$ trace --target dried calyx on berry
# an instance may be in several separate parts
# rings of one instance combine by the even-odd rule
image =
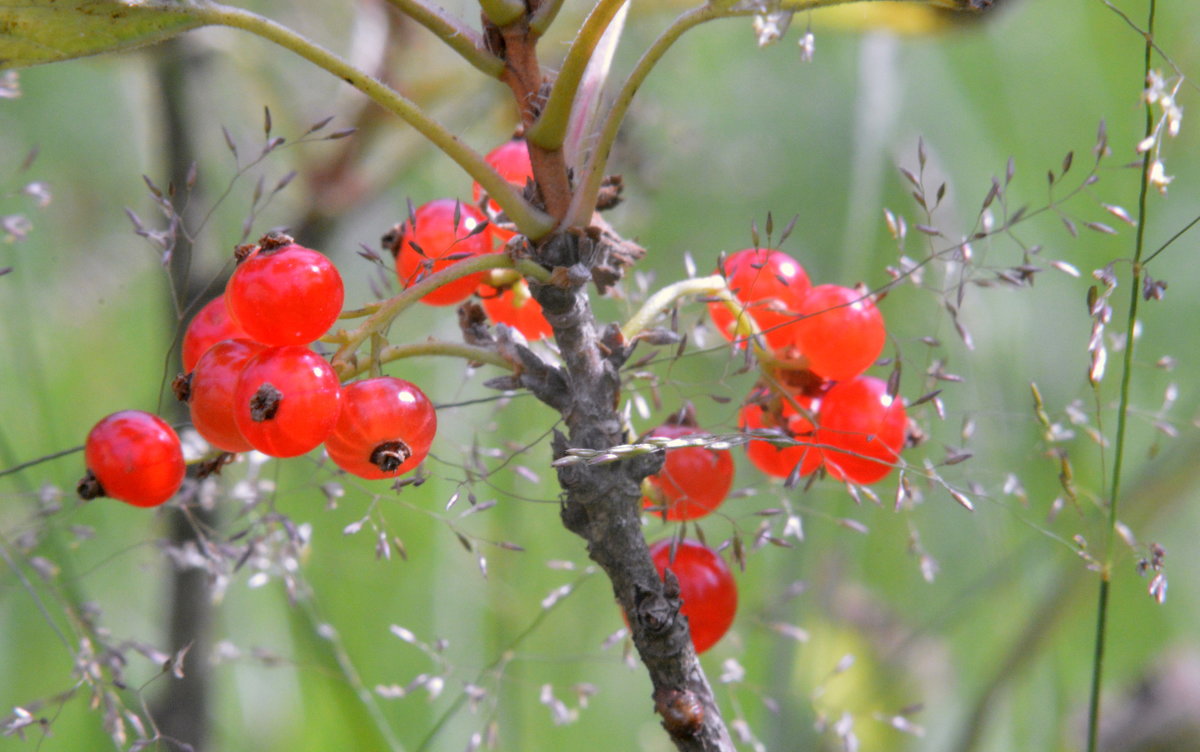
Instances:
[[[254,394],[249,403],[251,421],[260,422],[272,420],[277,414],[283,395],[278,388],[269,383],[263,383]]]
[[[235,260],[239,264],[259,252],[270,252],[295,244],[294,238],[286,233],[275,231],[271,231],[264,235],[255,243],[242,244],[235,247],[234,254]]]
[[[91,500],[107,496],[106,492],[93,472],[89,468],[77,484],[76,488],[78,496],[84,500]]]
[[[398,439],[383,442],[372,450],[369,461],[383,472],[388,473],[394,472],[414,454],[404,441]]]

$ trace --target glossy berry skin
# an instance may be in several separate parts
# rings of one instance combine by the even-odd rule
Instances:
[[[234,392],[235,420],[238,429],[254,449],[274,457],[288,457],[301,455],[319,446],[328,436],[336,424],[341,406],[341,391],[339,381],[332,367],[318,354],[303,346],[282,346],[265,349],[249,360],[240,375]]]
[[[293,345],[307,345],[325,334],[337,319],[344,301],[344,287],[341,277],[333,263],[320,252],[292,243],[275,248],[264,247],[249,256],[238,265],[226,286],[226,300],[230,315],[242,328],[250,339],[270,346]]]
[[[182,355],[183,369],[185,373],[191,372],[204,353],[215,344],[224,340],[248,337],[241,327],[229,315],[223,293],[203,307],[190,322],[182,341]]]
[[[788,328],[790,338],[799,355],[807,359],[808,368],[822,378],[833,381],[844,381],[859,375],[873,364],[882,351],[886,338],[886,330],[882,316],[871,299],[855,289],[833,285],[819,285],[810,290],[799,310],[806,316]]]
[[[711,513],[724,501],[732,486],[734,477],[734,461],[729,450],[715,450],[702,447],[667,448],[663,468],[656,474],[647,477],[645,482],[651,493],[642,499],[645,508],[656,508],[655,515],[662,515],[665,508],[665,519],[669,521],[696,519]],[[665,424],[648,433],[649,437],[679,438],[703,433],[693,426]]]
[[[552,334],[552,328],[543,315],[541,305],[531,296],[527,282],[522,278],[512,286],[499,291],[488,285],[480,285],[478,290],[483,308],[493,323],[504,323],[520,331],[529,342],[536,341]]]
[[[497,147],[486,155],[485,161],[497,170],[503,179],[521,189],[533,178],[532,166],[526,142],[522,139],[513,139]],[[493,231],[502,244],[516,233],[494,226]],[[474,202],[478,204],[483,194],[482,186],[474,182],[472,192]],[[494,215],[502,211],[498,204],[489,199],[487,206],[490,213]]]
[[[687,617],[695,650],[699,654],[709,649],[728,631],[736,614],[738,600],[737,587],[729,567],[719,555],[704,545],[690,540],[681,541],[676,550],[674,560],[670,560],[672,539],[655,542],[650,548],[651,557],[661,578],[669,567],[679,580],[682,605],[681,614]]]
[[[243,339],[222,341],[212,346],[200,359],[191,373],[188,385],[188,404],[193,426],[210,444],[226,452],[242,452],[250,450],[251,446],[236,425],[234,396],[239,377],[246,364],[267,346]]]
[[[89,432],[85,445],[85,460],[88,468],[103,489],[103,494],[138,507],[156,507],[169,499],[179,490],[185,475],[185,461],[178,436],[168,424],[157,416],[139,410],[127,410],[111,414],[100,421]]]
[[[397,251],[396,265],[399,282],[405,288],[410,287],[431,274],[442,270],[465,258],[492,252],[492,239],[490,226],[475,234],[470,233],[486,221],[484,215],[475,207],[450,199],[440,199],[424,204],[414,212],[416,226],[414,231],[410,221],[406,221],[401,230],[402,241]],[[463,277],[440,287],[424,296],[421,301],[430,305],[454,305],[466,299],[481,282],[482,272]],[[458,224],[454,222],[456,211],[459,219]]]
[[[832,478],[848,480],[860,484],[869,484],[882,479],[892,471],[905,440],[907,417],[901,398],[888,396],[886,382],[873,377],[861,376],[835,385],[823,396],[818,414],[818,427],[814,440],[825,447],[822,452],[827,470]]]
[[[777,398],[768,406],[753,402],[744,406],[741,412],[741,425],[743,429],[777,428],[782,430],[786,436],[802,443],[794,445],[776,445],[764,440],[751,440],[747,445],[747,455],[753,465],[766,475],[782,478],[790,477],[799,464],[799,476],[806,476],[815,471],[822,463],[821,451],[807,444],[814,442],[814,426],[787,400]],[[813,414],[818,410],[820,399],[792,395],[796,403]]]
[[[344,470],[365,479],[381,479],[397,477],[415,468],[427,456],[437,428],[436,411],[426,395],[412,383],[398,378],[384,376],[356,381],[343,387],[342,409],[335,428],[326,440],[325,447],[331,459]]]
[[[743,306],[743,314],[752,318],[764,335],[767,345],[773,349],[784,346],[791,341],[790,331],[811,284],[807,274],[800,263],[787,254],[777,250],[748,248],[727,256],[723,266],[730,291]],[[709,308],[710,315],[717,330],[728,339],[733,339],[731,331],[735,323],[734,315],[723,302],[710,302]]]

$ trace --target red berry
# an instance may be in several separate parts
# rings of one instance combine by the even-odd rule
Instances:
[[[256,450],[275,457],[289,457],[303,454],[320,445],[329,435],[337,421],[341,404],[341,393],[339,381],[333,369],[320,355],[303,346],[283,346],[265,349],[251,359],[243,369],[234,391],[235,419],[238,430]]]
[[[276,246],[267,243],[240,263],[227,284],[226,295],[230,315],[245,331],[249,338],[267,345],[307,345],[326,333],[340,314],[344,298],[343,282],[336,268],[329,259],[319,252],[291,243]]]
[[[728,566],[718,554],[700,543],[688,540],[681,541],[676,549],[674,559],[670,560],[672,539],[665,539],[650,546],[650,553],[660,577],[664,577],[664,569],[670,568],[680,582],[681,612],[688,620],[694,647],[697,653],[704,653],[727,632],[735,617],[738,599],[736,584]]]
[[[478,209],[451,199],[440,199],[424,204],[414,212],[415,230],[409,220],[401,228],[402,240],[396,257],[397,275],[402,286],[408,288],[430,275],[468,257],[492,252],[491,228],[487,227],[473,234],[487,220]],[[482,272],[455,280],[425,295],[421,301],[431,305],[454,305],[467,298],[481,282]]]
[[[335,428],[324,443],[331,459],[344,470],[367,479],[394,478],[415,468],[427,455],[436,432],[437,420],[435,409],[424,393],[410,382],[392,377],[375,377],[354,382],[342,387],[342,409]]]
[[[482,305],[491,320],[495,323],[504,323],[520,331],[528,341],[536,341],[552,334],[552,328],[543,315],[541,305],[531,296],[527,282],[522,279],[510,287],[500,290],[487,285],[480,285],[478,292],[482,300]]]
[[[886,382],[873,377],[861,376],[833,386],[822,398],[818,415],[818,429],[813,440],[824,447],[821,451],[829,474],[836,479],[845,479],[861,484],[874,483],[889,474],[897,460],[905,439],[907,416],[901,398],[888,396]]]
[[[203,307],[191,321],[184,335],[182,346],[182,359],[184,372],[191,372],[204,353],[215,344],[227,339],[247,338],[246,334],[238,323],[231,318],[228,313],[224,294],[221,294]]]
[[[181,486],[185,475],[185,463],[179,439],[172,427],[157,416],[139,410],[126,410],[109,415],[97,423],[89,432],[85,445],[85,460],[90,474],[80,483],[80,493],[85,499],[105,495],[139,507],[151,507],[159,505],[171,498]]]
[[[189,410],[194,428],[212,445],[226,452],[241,452],[251,450],[251,446],[236,425],[234,394],[239,377],[246,364],[267,346],[247,340],[226,340],[211,347],[198,362],[191,373],[187,386]]]
[[[659,473],[647,477],[646,482],[653,492],[642,500],[646,508],[665,508],[665,519],[675,521],[700,518],[712,512],[723,502],[731,489],[734,477],[734,461],[729,450],[715,450],[702,447],[683,447],[667,450],[663,467]],[[651,431],[647,436],[654,437],[677,438],[704,434],[693,426],[666,424]]]
[[[884,319],[869,296],[854,289],[833,285],[821,285],[811,289],[799,310],[805,317],[788,327],[791,343],[807,361],[808,368],[822,378],[833,381],[844,381],[859,375],[873,364],[882,351],[886,338]]]
[[[753,400],[742,408],[741,423],[743,429],[775,428],[780,430],[782,436],[802,443],[791,445],[777,445],[765,440],[751,440],[747,445],[747,454],[752,464],[765,474],[775,477],[788,478],[799,465],[799,476],[809,475],[821,465],[822,459],[820,451],[807,445],[813,441],[813,425],[790,401],[781,397],[776,397],[762,404],[757,400]],[[816,412],[821,400],[812,397],[792,395],[792,400],[810,413]]]
[[[755,321],[771,348],[783,347],[791,340],[790,330],[810,285],[809,278],[800,263],[785,253],[776,250],[751,248],[738,251],[725,259],[724,271],[730,291],[744,307],[743,312]],[[735,320],[727,305],[721,302],[711,302],[709,309],[714,325],[727,339],[731,339]]]
[[[523,139],[513,139],[495,148],[485,157],[485,161],[497,170],[502,178],[521,189],[534,177],[527,145]],[[493,231],[501,242],[506,242],[515,232],[494,226]],[[472,194],[476,205],[480,200],[484,191],[478,183],[474,183]],[[496,215],[502,211],[498,204],[489,199],[487,206],[490,213]]]

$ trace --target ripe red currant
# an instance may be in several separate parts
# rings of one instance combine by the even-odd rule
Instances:
[[[850,379],[860,374],[873,364],[883,349],[886,338],[886,332],[882,316],[869,296],[855,289],[832,285],[821,285],[811,288],[799,310],[805,317],[788,327],[790,342],[807,361],[809,369],[824,379],[838,381]]]
[[[303,454],[318,446],[327,438],[336,423],[341,405],[341,393],[339,381],[333,369],[320,355],[303,346],[282,346],[265,349],[252,358],[243,368],[234,391],[235,419],[238,430],[256,450],[275,457],[289,457]]]
[[[513,139],[495,148],[485,157],[485,161],[497,170],[503,179],[519,188],[524,188],[528,180],[533,178],[532,166],[526,142],[522,139]],[[513,231],[493,226],[494,235],[503,243],[515,234]],[[482,186],[474,182],[472,196],[477,205],[483,194]],[[490,214],[498,215],[502,210],[495,202],[489,199],[487,206]]]
[[[750,248],[736,252],[725,259],[724,272],[731,292],[738,302],[744,306],[742,314],[738,316],[739,323],[743,316],[749,316],[764,333],[767,345],[772,348],[781,347],[790,341],[790,330],[810,285],[809,278],[800,263],[785,253],[772,249]],[[727,339],[732,339],[736,320],[727,305],[721,302],[711,302],[708,307],[715,326]]]
[[[228,313],[224,294],[221,294],[203,307],[191,321],[184,335],[182,346],[182,359],[184,373],[191,372],[201,357],[210,347],[223,340],[248,337],[239,324],[232,319]]]
[[[396,258],[397,275],[402,286],[408,288],[428,276],[468,257],[485,254],[492,251],[491,227],[483,225],[487,220],[478,209],[451,199],[440,199],[424,204],[414,212],[412,220],[405,222],[400,231],[402,241],[398,247]],[[460,278],[425,295],[421,301],[431,305],[454,305],[467,298],[479,284],[483,276],[479,273]]]
[[[709,514],[723,502],[731,489],[734,477],[734,461],[729,450],[715,450],[697,446],[668,449],[662,469],[657,474],[647,477],[643,488],[648,493],[643,499],[644,507],[665,511],[665,518],[670,521],[695,519]],[[651,431],[649,437],[679,438],[704,433],[693,426],[665,424]]]
[[[768,397],[765,391],[757,393],[741,410],[741,425],[743,429],[775,428],[785,437],[801,443],[790,445],[777,445],[764,440],[751,440],[747,445],[747,454],[752,464],[765,474],[775,477],[788,478],[799,465],[799,476],[811,475],[821,464],[822,456],[818,449],[809,446],[813,441],[814,428],[809,419],[792,404],[792,400],[810,414],[815,413],[821,403],[818,398],[793,394],[790,401],[779,396]]]
[[[264,238],[257,250],[241,261],[227,284],[226,295],[229,312],[249,338],[267,345],[307,345],[325,334],[341,312],[344,296],[343,282],[335,266],[321,253],[292,243],[289,237],[281,235]]]
[[[89,473],[79,484],[79,494],[86,499],[107,495],[138,507],[151,507],[160,505],[172,497],[180,487],[185,475],[185,463],[179,439],[172,427],[157,416],[139,410],[126,410],[111,414],[100,421],[91,429],[85,443],[85,460]]]
[[[889,474],[897,460],[905,439],[907,416],[901,398],[888,395],[886,382],[870,376],[861,376],[851,380],[837,383],[823,396],[818,413],[818,427],[813,441],[824,446],[822,452],[827,470],[832,477],[864,484],[876,482]]]
[[[188,378],[186,389],[189,408],[193,426],[210,444],[226,452],[241,452],[250,450],[252,446],[241,433],[236,424],[234,395],[239,376],[249,360],[267,347],[261,344],[242,339],[223,341],[212,346],[200,359]]]
[[[680,582],[681,614],[687,617],[694,647],[697,653],[704,653],[727,632],[735,617],[738,599],[737,588],[729,567],[719,555],[704,545],[690,540],[680,542],[671,561],[671,538],[652,544],[649,552],[661,578],[669,567]]]
[[[354,382],[342,387],[342,409],[334,430],[326,439],[325,445],[331,459],[344,470],[367,479],[393,478],[412,470],[427,456],[437,428],[436,411],[424,393],[410,382],[395,377],[375,377]]]
[[[520,331],[529,342],[536,341],[552,334],[552,328],[543,315],[541,305],[532,297],[527,283],[523,278],[510,287],[499,290],[488,285],[480,285],[478,292],[482,300],[482,305],[488,316],[495,323],[504,323]]]

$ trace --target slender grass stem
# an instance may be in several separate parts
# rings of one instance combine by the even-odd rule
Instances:
[[[1098,748],[1102,690],[1114,553],[1117,536],[1118,511],[1125,451],[1135,346],[1134,329],[1137,324],[1143,272],[1143,257],[1150,175],[1149,164],[1144,164],[1142,170],[1128,315],[1126,322],[1126,343],[1123,355],[1113,463],[1109,494],[1108,521],[1097,603],[1097,614],[1089,706],[1087,752],[1095,752]],[[1142,84],[1150,75],[1154,48],[1153,36],[1157,1],[1149,0]],[[1154,118],[1151,104],[1147,103],[1145,109],[1145,134],[1147,138],[1154,130]]]
[[[189,6],[188,12],[204,23],[241,29],[288,49],[353,86],[384,108],[404,120],[463,168],[488,194],[526,235],[535,240],[550,232],[555,225],[551,218],[525,200],[518,189],[508,182],[475,151],[413,102],[379,80],[296,32],[270,19],[248,11],[215,3],[206,3]]]

